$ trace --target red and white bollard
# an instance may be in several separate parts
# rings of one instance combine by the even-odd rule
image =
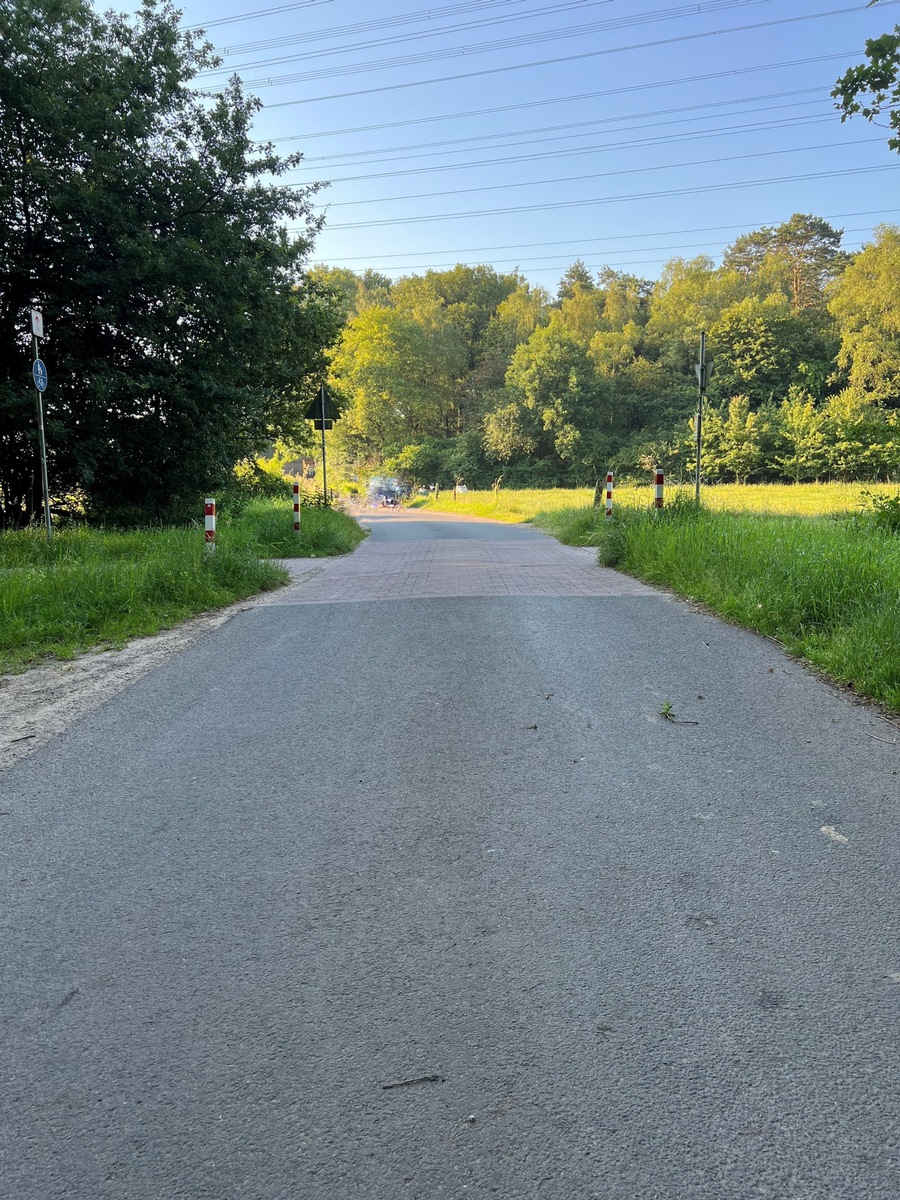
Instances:
[[[301,529],[300,518],[300,484],[294,481],[293,488],[293,528],[295,533],[299,534]]]
[[[614,476],[612,471],[607,473],[606,480],[605,505],[605,514],[607,519],[612,518],[613,500],[613,484]]]
[[[216,518],[216,503],[214,498],[206,498],[205,503],[205,550],[214,552],[215,548]]]
[[[662,470],[657,469],[655,473],[655,490],[654,507],[657,509],[662,509],[664,504],[664,474]]]

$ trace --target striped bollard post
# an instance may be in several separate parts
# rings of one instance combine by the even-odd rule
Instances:
[[[300,486],[299,482],[294,482],[293,487],[293,528],[295,533],[299,534],[301,529],[300,518]]]
[[[205,549],[210,552],[215,550],[216,516],[216,503],[214,498],[205,498],[205,532],[204,537]]]
[[[606,480],[605,507],[605,514],[607,519],[612,518],[613,498],[613,484],[614,476],[612,471],[607,473]]]
[[[654,507],[657,509],[662,509],[664,504],[664,472],[658,468],[655,473],[655,490]]]

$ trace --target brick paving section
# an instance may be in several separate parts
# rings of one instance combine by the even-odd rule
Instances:
[[[271,596],[270,603],[284,605],[446,597],[532,596],[561,597],[660,596],[658,592],[620,573],[596,565],[596,551],[562,546],[549,538],[536,536],[532,539],[492,540],[454,538],[388,541],[371,538],[350,556],[329,561],[309,579],[310,563],[304,560],[284,560],[284,564],[299,579]]]

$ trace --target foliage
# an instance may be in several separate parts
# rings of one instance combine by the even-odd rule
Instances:
[[[870,395],[874,401],[900,409],[900,229],[896,226],[879,226],[874,241],[859,253],[832,290],[829,309],[837,320],[841,338],[838,364],[847,369],[851,386]]]
[[[465,365],[466,349],[458,328],[448,320],[445,310],[436,300],[425,300],[412,312],[390,307],[374,307],[363,310],[349,322],[332,358],[332,372],[339,388],[349,396],[352,403],[337,432],[343,437],[353,434],[388,455],[425,436],[449,436],[458,430],[455,383]]]
[[[861,494],[861,508],[872,520],[878,526],[894,534],[900,534],[900,492],[892,495],[879,495],[865,489]]]
[[[726,251],[723,260],[724,268],[737,271],[746,281],[760,284],[764,293],[779,293],[789,300],[794,312],[822,305],[827,285],[837,278],[850,259],[840,248],[843,231],[836,229],[823,219],[809,214],[794,214],[789,220],[776,227],[767,227],[739,237]]]
[[[714,368],[708,396],[702,467],[711,480],[891,479],[900,474],[900,445],[896,423],[886,409],[900,406],[897,383],[900,373],[898,233],[886,228],[854,259],[841,250],[842,231],[815,215],[795,213],[787,221],[741,235],[726,251],[722,267],[706,257],[670,261],[656,284],[604,267],[595,277],[579,259],[566,271],[554,302],[516,275],[502,276],[486,267],[460,267],[396,281],[387,303],[352,316],[333,358],[333,380],[347,397],[348,416],[334,436],[350,469],[378,471],[389,457],[392,471],[414,482],[445,485],[458,478],[482,487],[502,473],[508,487],[592,483],[608,469],[636,475],[657,463],[676,477],[693,470],[697,382],[694,370],[701,333],[706,331]]]
[[[900,152],[900,26],[895,26],[894,32],[866,41],[865,52],[868,62],[849,69],[837,82],[832,93],[842,114],[842,121],[855,114],[862,114],[869,122],[886,113],[889,128],[896,131],[888,140],[889,148]]]
[[[314,188],[282,186],[277,181],[300,157],[281,158],[249,137],[257,105],[234,81],[216,97],[204,97],[190,82],[215,60],[199,34],[179,29],[180,14],[164,0],[146,0],[134,18],[97,15],[86,0],[38,0],[0,8],[0,280],[0,523],[26,523],[39,506],[33,428],[27,317],[31,305],[44,310],[50,383],[46,396],[52,493],[57,496],[81,487],[93,515],[138,518],[192,510],[197,496],[226,479],[235,461],[260,451],[274,437],[301,434],[303,398],[323,372],[323,351],[340,327],[332,293],[300,277],[318,225],[309,205]],[[300,228],[298,237],[285,233],[285,222]]]

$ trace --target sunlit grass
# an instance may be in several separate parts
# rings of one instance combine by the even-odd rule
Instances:
[[[39,531],[0,534],[0,671],[15,670],[48,657],[69,658],[90,648],[121,646],[128,638],[155,633],[199,612],[218,608],[255,593],[278,586],[287,579],[284,570],[242,549],[220,547],[212,554],[204,551],[202,531],[187,529],[154,529],[126,532],[80,529],[57,531],[49,545]]]
[[[835,520],[705,511],[685,507],[664,512],[660,518],[648,511],[623,513],[611,523],[599,518],[594,526],[600,561],[704,603],[731,621],[779,640],[788,650],[809,660],[842,682],[900,712],[900,538],[867,516]]]
[[[49,544],[40,529],[0,534],[0,671],[17,670],[50,657],[66,659],[93,648],[118,647],[133,637],[154,634],[198,613],[216,609],[287,582],[287,572],[268,559],[300,556],[315,557],[352,551],[364,535],[357,523],[343,513],[329,510],[304,509],[300,536],[294,535],[292,503],[288,501],[253,500],[237,517],[221,516],[214,553],[205,551],[202,528],[154,528],[126,532],[83,528],[57,530]]]
[[[736,512],[767,512],[775,514],[811,516],[826,515],[858,509],[864,490],[879,495],[895,495],[898,485],[850,483],[811,483],[807,484],[721,484],[702,487],[702,502],[705,507]],[[446,512],[454,512],[512,522],[532,520],[537,514],[592,506],[593,488],[565,489],[544,489],[500,490],[496,497],[492,491],[476,491],[460,494],[454,500],[452,491],[442,492],[436,502],[432,497],[416,500],[413,506]],[[652,507],[653,487],[647,486],[615,486],[613,506]],[[692,486],[667,485],[665,492],[666,502],[671,503],[678,494],[694,495]]]

